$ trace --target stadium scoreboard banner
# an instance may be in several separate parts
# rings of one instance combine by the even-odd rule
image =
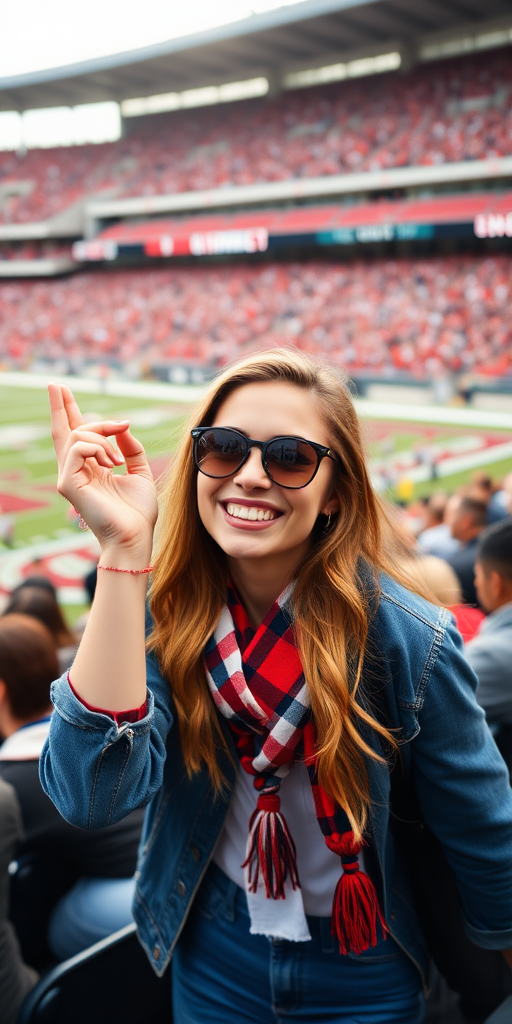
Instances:
[[[429,224],[413,223],[375,223],[315,232],[270,233],[264,226],[256,225],[251,229],[194,232],[189,235],[163,235],[138,241],[104,239],[74,242],[72,250],[75,262],[110,262],[129,258],[148,259],[191,256],[202,257],[222,255],[254,254],[286,247],[343,247],[402,241],[437,240],[445,238],[479,238],[512,237],[512,212],[507,215],[479,215],[474,222]]]
[[[482,239],[491,238],[501,238],[505,237],[512,238],[512,209],[506,213],[484,213],[476,216],[474,222],[474,232],[477,237]]]
[[[352,228],[343,228],[332,231],[321,232],[316,235],[317,245],[349,245],[401,240],[429,239],[435,237],[435,226],[427,224],[413,224],[409,223],[397,224],[367,224]]]

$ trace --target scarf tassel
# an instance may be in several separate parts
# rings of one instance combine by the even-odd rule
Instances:
[[[374,884],[368,875],[359,868],[358,857],[362,843],[356,843],[352,832],[325,837],[326,842],[330,849],[342,858],[343,872],[336,886],[333,903],[331,926],[331,934],[338,938],[340,954],[345,955],[349,952],[359,955],[364,951],[377,945],[377,927],[380,926],[384,939],[389,931],[380,908]]]
[[[290,878],[293,889],[300,887],[296,855],[296,848],[285,818],[280,812],[280,799],[277,793],[261,793],[258,798],[256,809],[250,820],[247,857],[242,866],[248,868],[248,887],[250,892],[257,893],[260,874],[265,888],[266,898],[285,899],[285,880]]]

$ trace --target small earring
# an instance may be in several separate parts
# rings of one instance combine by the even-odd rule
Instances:
[[[332,517],[331,513],[327,514],[327,519],[323,532],[325,535],[329,530],[330,526]]]

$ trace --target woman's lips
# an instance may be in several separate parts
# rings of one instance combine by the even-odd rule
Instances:
[[[220,503],[225,519],[232,527],[252,531],[256,531],[269,528],[281,517],[283,513],[267,504],[250,503],[241,499],[241,501],[227,501]]]

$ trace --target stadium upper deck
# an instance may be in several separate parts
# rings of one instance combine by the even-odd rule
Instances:
[[[74,203],[93,197],[143,196],[330,175],[347,172],[498,158],[512,153],[512,49],[505,49],[418,66],[407,74],[395,73],[295,91],[272,97],[142,118],[132,124],[132,132],[115,144],[28,151],[23,157],[12,153],[0,153],[0,221],[5,224],[28,223],[51,218]]]

